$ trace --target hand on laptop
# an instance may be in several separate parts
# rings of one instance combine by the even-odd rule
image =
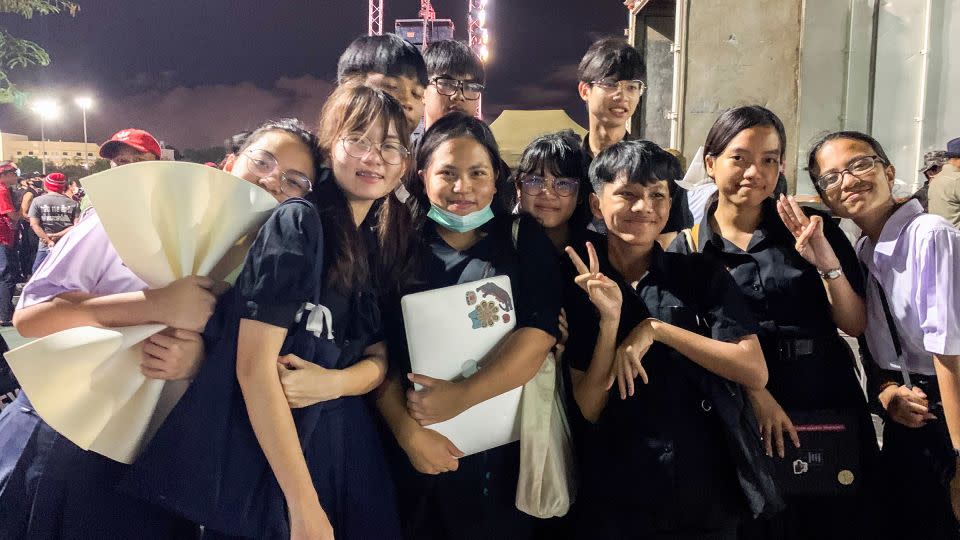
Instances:
[[[444,421],[457,416],[467,408],[462,401],[463,393],[456,383],[439,379],[435,379],[424,375],[410,373],[407,378],[413,383],[423,387],[419,390],[411,389],[407,391],[407,405],[408,413],[422,426],[426,426]]]

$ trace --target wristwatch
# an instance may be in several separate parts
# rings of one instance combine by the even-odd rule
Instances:
[[[842,267],[836,267],[838,268],[830,269],[825,271],[817,269],[821,278],[828,280],[833,280],[838,278],[843,275]]]

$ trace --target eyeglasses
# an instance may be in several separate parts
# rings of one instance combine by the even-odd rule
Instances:
[[[558,196],[565,197],[575,196],[579,190],[579,180],[572,178],[556,178],[552,183],[552,189]],[[524,193],[533,196],[538,195],[544,191],[548,185],[548,181],[544,177],[533,175],[528,175],[521,180],[521,187]]]
[[[596,86],[602,89],[606,92],[615,92],[619,90],[626,96],[637,97],[642,96],[646,88],[646,84],[641,80],[623,80],[619,81],[603,80],[597,80],[590,83],[591,85]]]
[[[435,77],[430,81],[436,88],[438,93],[445,96],[454,96],[458,91],[462,92],[464,99],[469,100],[476,100],[480,98],[481,94],[486,87],[482,84],[475,82],[459,80],[445,77]]]
[[[395,142],[386,142],[379,144],[375,144],[365,137],[357,135],[348,135],[340,139],[344,149],[348,155],[355,158],[362,159],[369,155],[369,153],[375,149],[385,163],[392,165],[400,165],[409,155],[409,151],[402,144]]]
[[[836,186],[841,182],[843,175],[848,173],[858,178],[862,175],[871,171],[877,163],[884,165],[886,164],[884,160],[878,156],[863,156],[855,159],[848,163],[847,168],[819,176],[816,180],[817,186],[822,190],[827,190]]]
[[[275,156],[266,150],[256,149],[248,149],[242,153],[251,162],[250,170],[261,179],[268,177],[276,172],[279,168],[279,164]],[[301,173],[290,171],[282,171],[279,176],[281,192],[292,197],[302,197],[312,191],[312,181]]]

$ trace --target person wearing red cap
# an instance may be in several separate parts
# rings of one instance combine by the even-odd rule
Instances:
[[[44,188],[47,193],[35,198],[32,202],[28,213],[32,230],[36,233],[39,238],[38,250],[33,266],[34,273],[46,258],[50,250],[73,226],[79,216],[79,204],[63,193],[67,187],[67,178],[63,173],[55,172],[46,176],[44,180]]]
[[[20,214],[12,203],[10,187],[16,186],[20,172],[16,165],[10,161],[1,161],[0,166],[0,326],[11,326],[13,310],[12,299],[16,283],[17,263],[15,247],[15,230],[14,225],[20,217]]]
[[[110,160],[111,167],[115,167],[145,161],[159,160],[161,156],[161,148],[159,143],[149,132],[139,129],[129,128],[117,132],[111,138],[100,147],[99,154],[102,158]]]

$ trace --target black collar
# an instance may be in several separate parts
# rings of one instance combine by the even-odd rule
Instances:
[[[792,237],[777,213],[775,199],[767,198],[761,204],[761,219],[746,251],[751,251],[758,247],[764,240],[781,236],[785,234]],[[701,220],[698,235],[698,252],[703,252],[709,249],[716,249],[720,251],[728,251],[725,239],[718,233],[713,230],[711,224],[711,219],[717,207],[719,195],[715,193],[707,203],[707,208]]]

